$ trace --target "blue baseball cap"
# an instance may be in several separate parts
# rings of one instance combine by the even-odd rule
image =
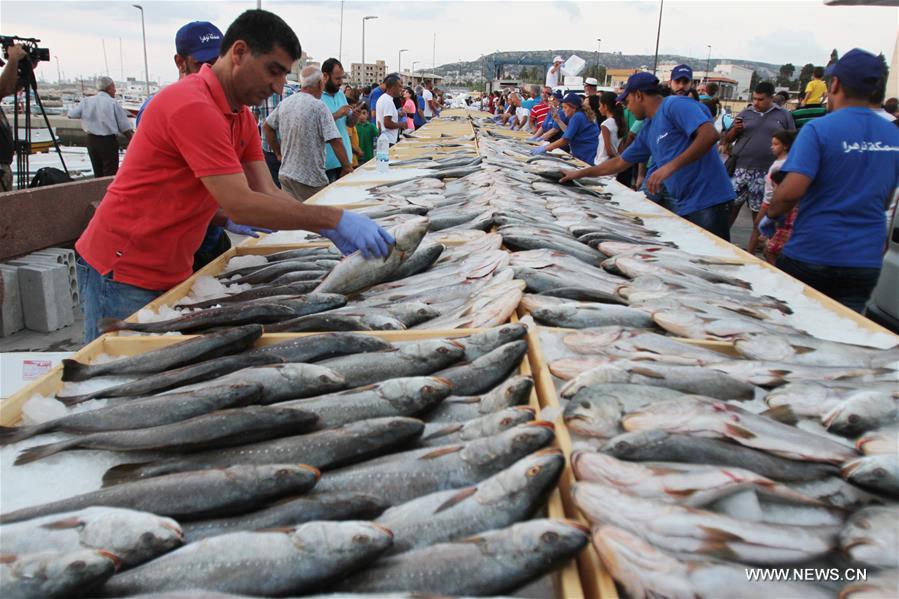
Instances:
[[[616,101],[623,102],[629,94],[635,92],[653,88],[659,85],[659,80],[652,73],[646,72],[639,72],[630,76],[622,93],[617,96]]]
[[[692,68],[685,64],[680,64],[672,69],[670,78],[672,81],[676,81],[679,79],[685,78],[691,81],[693,80],[693,73]]]
[[[218,57],[223,37],[222,33],[214,24],[204,21],[195,21],[182,26],[176,34],[176,50],[179,55],[192,57],[199,62],[206,62]]]
[[[564,96],[560,90],[557,90],[553,92],[553,97],[554,97],[561,102],[562,101]]]
[[[574,92],[570,92],[565,95],[562,101],[564,103],[570,104],[576,108],[580,108],[582,104],[582,100],[581,96]]]
[[[840,82],[848,87],[861,92],[873,92],[884,75],[882,65],[879,59],[873,54],[855,47],[848,52],[835,63],[826,69],[825,76],[835,76],[839,78]]]

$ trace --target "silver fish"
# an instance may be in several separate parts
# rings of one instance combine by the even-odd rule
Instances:
[[[434,447],[467,441],[497,434],[535,419],[535,410],[525,406],[517,406],[504,409],[498,412],[484,415],[465,422],[445,423],[434,423],[426,425],[425,430],[417,444],[423,447]]]
[[[528,344],[524,339],[508,343],[466,364],[458,365],[438,372],[434,375],[449,381],[454,394],[463,395],[472,395],[485,392],[503,381],[520,363],[527,352]]]
[[[368,354],[358,354],[330,359],[320,362],[319,366],[328,368],[337,373],[345,379],[347,388],[358,387],[392,378],[429,375],[456,362],[462,358],[464,350],[459,344],[451,340],[441,339],[429,339],[423,341],[400,345],[393,351]]]
[[[895,498],[899,498],[899,454],[893,453],[885,453],[864,456],[845,463],[842,469],[843,476],[851,482],[866,489]]]
[[[899,507],[892,505],[890,506],[871,506],[858,511],[852,515],[840,533],[840,549],[852,562],[868,566],[888,568],[895,567],[899,558],[899,529],[896,524],[899,520]]]
[[[19,555],[6,553],[0,561],[0,586],[3,590],[4,597],[8,599],[64,599],[81,594],[86,590],[97,586],[113,575],[118,566],[115,556],[102,550],[81,550],[68,553],[44,552]]]

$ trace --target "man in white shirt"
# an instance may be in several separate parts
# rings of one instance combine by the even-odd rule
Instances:
[[[424,87],[421,95],[423,100],[424,106],[423,115],[426,121],[430,121],[435,114],[434,105],[434,98],[432,88],[433,84],[429,81],[425,81],[423,84]]]
[[[562,57],[557,55],[553,59],[553,64],[546,73],[545,85],[549,87],[554,88],[558,86],[560,82],[561,68],[563,61]]]
[[[119,149],[117,134],[122,132],[128,140],[134,133],[126,112],[114,99],[116,89],[114,81],[109,76],[101,76],[97,82],[98,93],[91,97],[86,97],[75,107],[68,112],[68,118],[80,118],[82,129],[88,134],[87,147],[95,178],[117,174],[119,164]]]
[[[391,146],[398,142],[399,131],[405,128],[405,124],[400,122],[397,109],[393,100],[402,94],[402,83],[400,77],[396,75],[390,75],[384,80],[385,88],[385,93],[378,99],[376,107],[376,122],[380,132],[386,132],[389,142]]]

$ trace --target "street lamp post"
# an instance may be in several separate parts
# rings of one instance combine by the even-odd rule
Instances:
[[[412,64],[412,70],[411,74],[412,80],[412,85],[415,85],[415,80],[414,82],[415,74],[415,65],[422,61],[413,61]]]
[[[660,0],[660,8],[658,21],[657,36],[655,48],[655,52],[653,66],[653,74],[656,75],[657,66],[658,62],[658,55],[660,35],[664,2],[664,0]]]
[[[379,17],[376,16],[365,16],[362,20],[362,85],[367,85],[367,73],[365,59],[365,25],[367,20],[375,19]]]
[[[408,49],[400,49],[398,52],[398,62],[397,73],[402,77],[401,61],[402,53],[408,51]]]
[[[708,84],[709,78],[710,61],[711,49],[711,45],[707,45],[708,51],[706,68],[705,73],[705,83]]]
[[[138,4],[131,5],[140,11],[143,43],[143,49],[145,68],[145,86],[146,94],[149,98],[150,93],[149,84],[149,80],[148,63],[147,52],[146,37],[144,15],[144,10],[142,6]]]
[[[596,64],[596,70],[598,75],[599,60],[599,56],[601,49],[601,43],[602,39],[600,38],[596,38],[597,43]]]
[[[58,81],[58,85],[61,84],[61,74],[59,57],[57,55],[53,55],[56,61],[57,67]]]
[[[342,47],[343,29],[344,7],[344,0],[341,0],[340,5],[339,33],[339,46],[338,59],[342,64]]]

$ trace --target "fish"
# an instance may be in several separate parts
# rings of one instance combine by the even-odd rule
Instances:
[[[416,217],[399,225],[393,232],[396,242],[385,257],[365,259],[359,251],[344,258],[324,279],[315,290],[316,293],[341,293],[345,295],[357,292],[382,282],[397,270],[404,261],[412,257],[427,231],[429,222],[427,217]]]
[[[582,387],[600,384],[637,384],[663,387],[693,394],[699,394],[720,399],[749,400],[755,396],[755,386],[708,367],[686,366],[640,361],[615,360],[607,362],[603,365],[581,372],[572,378],[560,392],[569,396]],[[549,370],[553,371],[552,363]]]
[[[666,432],[661,430],[650,430],[633,433],[625,433],[608,440],[602,448],[603,452],[623,460],[640,461],[663,461],[740,467],[779,482],[800,482],[819,481],[839,474],[839,469],[835,466],[823,463],[793,460],[721,440]],[[810,493],[800,489],[806,496]]]
[[[854,437],[882,425],[896,421],[899,417],[899,401],[888,394],[876,391],[859,390],[858,392],[852,393],[843,401],[834,406],[820,418],[828,431],[845,436]]]
[[[844,480],[838,474],[829,476],[817,480],[788,482],[788,486],[803,495],[817,499],[829,505],[845,510],[852,511],[865,506],[877,500],[877,497]]]
[[[349,423],[382,417],[416,416],[423,413],[437,405],[450,394],[451,387],[448,381],[437,377],[423,376],[389,379],[385,381],[336,393],[282,403],[280,407],[293,408],[318,416],[318,428],[326,429],[344,425]]]
[[[893,424],[870,431],[857,439],[856,444],[857,449],[866,455],[872,455],[890,453],[894,453],[899,445],[899,423]]]
[[[234,532],[273,529],[293,526],[312,521],[337,521],[361,519],[375,519],[389,506],[364,493],[346,493],[336,492],[318,497],[299,496],[285,499],[255,511],[236,516],[187,522],[182,525],[186,541],[191,543],[206,538]]]
[[[124,330],[148,333],[189,332],[225,326],[227,327],[245,324],[267,324],[339,307],[345,305],[347,299],[339,294],[314,292],[304,296],[297,296],[293,299],[274,302],[249,302],[202,310],[168,320],[144,323],[136,323],[113,319],[102,319],[99,325],[101,332],[109,332]]]
[[[441,491],[423,496],[387,510],[375,521],[394,532],[394,544],[388,554],[395,554],[447,541],[453,541],[488,530],[503,528],[531,517],[554,488],[565,465],[565,460],[561,450],[552,448],[539,451],[516,462],[509,467],[473,486],[457,490]]]
[[[774,524],[831,527],[839,527],[843,525],[847,515],[844,509],[822,504],[811,498],[800,501],[795,501],[765,493],[756,488],[747,488],[718,498],[704,506],[708,510],[742,520]]]
[[[505,344],[522,339],[527,335],[527,327],[520,323],[509,323],[464,337],[454,338],[453,340],[462,345],[465,351],[464,356],[465,361],[470,362],[481,357]]]
[[[695,560],[681,561],[647,542],[635,534],[616,526],[604,524],[593,530],[592,542],[604,566],[630,597],[668,597],[672,599],[692,599],[696,597],[729,597],[751,599],[761,596],[780,597],[800,597],[812,599],[825,599],[832,596],[823,589],[810,584],[764,580],[749,580],[745,568],[733,564]]]
[[[102,550],[112,555],[123,567],[128,568],[150,560],[183,544],[184,538],[180,525],[174,520],[149,513],[112,507],[89,507],[82,510],[52,515],[16,523],[3,525],[0,530],[2,536],[4,553],[27,554],[48,551],[66,553],[84,550]]]
[[[206,590],[271,596],[305,592],[330,579],[358,569],[371,562],[391,546],[392,532],[378,525],[362,521],[330,522],[321,521],[277,530],[253,532],[237,532],[203,539],[110,579],[100,591],[103,596],[114,596],[197,588]]]
[[[814,366],[835,366],[869,368],[878,368],[899,361],[899,349],[882,350],[869,347],[820,339],[809,335],[768,335],[748,334],[734,341],[734,347],[739,353],[750,360],[766,360]]]
[[[345,379],[338,373],[324,366],[324,361],[317,364],[298,363],[276,364],[245,368],[218,378],[216,383],[227,384],[241,381],[260,384],[263,388],[263,394],[260,403],[269,404],[287,400],[308,397],[342,389],[346,387]],[[182,390],[190,390],[197,387],[197,385],[179,388]]]
[[[508,343],[468,363],[458,365],[439,371],[434,375],[449,381],[454,394],[463,395],[472,395],[485,392],[502,382],[521,362],[527,352],[528,344],[524,339]]]
[[[256,287],[236,294],[228,295],[188,304],[179,303],[175,305],[175,309],[188,310],[204,309],[222,305],[257,300],[278,296],[295,296],[308,294],[318,285],[314,280],[283,285],[269,285]]]
[[[884,570],[874,573],[868,573],[864,580],[852,582],[843,587],[840,592],[839,599],[881,599],[889,597],[899,586],[899,570],[893,569],[891,570]]]
[[[307,293],[313,292],[327,275],[329,271],[323,270],[317,270],[315,271],[296,271],[286,273],[278,277],[268,284],[272,286],[292,286],[298,284],[314,283],[311,290]]]
[[[446,423],[431,423],[427,425],[423,434],[417,445],[432,447],[456,443],[494,435],[524,423],[535,420],[535,410],[524,405],[504,409],[498,412],[484,415],[464,422]]]
[[[720,371],[751,384],[768,387],[780,385],[785,381],[807,381],[848,379],[853,377],[874,376],[891,372],[884,369],[876,369],[834,366],[809,366],[768,361],[732,360],[710,364],[708,368]]]
[[[894,499],[899,498],[899,453],[883,453],[881,454],[868,455],[843,463],[842,471],[843,477],[854,484],[868,490],[888,496]]]
[[[97,432],[80,435],[70,439],[49,444],[33,446],[21,451],[15,461],[15,465],[24,465],[72,449],[103,449],[113,451],[139,451],[186,452],[225,447],[311,430],[316,425],[317,415],[300,410],[275,407],[249,406],[218,411],[162,426],[122,431]]]
[[[352,354],[392,350],[394,345],[376,336],[345,332],[310,335],[290,339],[281,342],[255,348],[249,351],[247,355],[261,355],[276,356],[281,362],[314,362],[329,358]]]
[[[633,360],[642,359],[684,365],[702,366],[729,360],[730,357],[722,353],[687,343],[677,341],[669,337],[648,331],[637,330],[614,326],[583,329],[564,336],[563,342],[567,348],[578,353],[591,354],[605,354]]]
[[[63,599],[80,595],[87,590],[101,584],[114,574],[118,566],[115,556],[102,550],[80,550],[63,553],[49,551],[19,555],[14,553],[1,555],[0,564],[0,585],[7,599]]]
[[[463,443],[435,448],[416,449],[390,455],[328,472],[322,478],[314,496],[335,492],[365,492],[392,505],[397,505],[429,493],[473,485],[509,466],[519,459],[549,444],[555,438],[552,423],[536,421],[513,428],[492,437],[482,438]]]
[[[273,355],[243,353],[206,361],[142,377],[134,381],[103,388],[89,393],[72,396],[57,395],[57,399],[66,406],[72,406],[93,399],[113,397],[139,398],[213,379],[248,367],[267,365],[279,362],[283,359]],[[218,381],[213,386],[221,386]]]
[[[92,506],[119,507],[148,512],[181,520],[227,515],[244,512],[263,502],[294,494],[303,494],[314,486],[320,474],[317,469],[303,465],[264,465],[260,466],[234,466],[228,468],[175,474],[127,483],[40,505],[0,514],[0,524],[18,522],[52,514],[77,510]]]
[[[149,462],[120,464],[111,468],[104,474],[103,485],[108,486],[141,479],[175,473],[228,467],[234,465],[259,465],[277,463],[302,463],[321,470],[363,461],[387,453],[392,449],[402,446],[422,435],[424,424],[416,419],[395,417],[391,418],[375,418],[317,432],[245,444]]]
[[[108,375],[152,374],[163,371],[219,357],[225,355],[238,353],[250,347],[262,335],[262,327],[254,324],[230,328],[219,332],[199,336],[138,355],[123,358],[100,364],[84,364],[73,359],[63,359],[62,381],[83,381],[94,377]]]
[[[429,375],[460,360],[464,354],[464,348],[454,340],[440,339],[428,339],[422,341],[400,345],[393,351],[351,355],[329,359],[318,363],[343,377],[347,388],[359,387],[392,378]]]
[[[563,413],[564,420],[569,429],[579,435],[601,438],[610,438],[624,432],[620,424],[622,416],[626,413],[658,401],[683,397],[684,393],[673,389],[633,384],[599,384],[569,389],[561,396],[568,401]]]
[[[519,375],[507,379],[488,392],[479,396],[449,396],[435,408],[424,416],[425,420],[432,423],[467,421],[511,407],[519,406],[528,402],[534,385],[532,377]]]
[[[341,313],[325,312],[301,317],[266,325],[265,329],[266,333],[326,331],[361,331],[384,330],[404,330],[406,327],[402,322],[390,315],[376,312],[367,309],[356,312],[345,312]]]
[[[581,302],[555,299],[544,296],[530,296],[526,295],[522,305],[535,319],[538,323],[550,326],[581,329],[590,327],[613,326],[621,326],[639,328],[650,328],[655,326],[653,318],[644,311],[625,306],[592,302]]]
[[[784,502],[821,507],[823,503],[813,498],[808,497],[784,485],[745,469],[699,464],[683,464],[672,462],[649,462],[639,463],[623,461],[603,453],[577,450],[573,453],[571,459],[572,468],[578,480],[600,484],[610,485],[624,492],[651,499],[693,507],[704,507],[719,499],[749,489]]]
[[[842,445],[822,436],[777,421],[772,418],[754,414],[735,405],[696,396],[658,402],[626,414],[622,419],[622,427],[628,431],[655,429],[730,440],[740,444],[791,459],[813,461],[840,465],[858,455],[853,448]]]
[[[249,267],[235,271],[229,271],[219,275],[219,278],[228,278],[228,284],[244,284],[257,285],[270,283],[283,275],[298,272],[316,272],[326,270],[314,262],[298,260],[296,261],[280,261],[261,267]]]
[[[383,281],[388,282],[395,281],[407,278],[428,270],[440,257],[447,247],[439,243],[430,243],[420,245],[395,271]]]
[[[72,413],[62,417],[32,425],[13,427],[0,427],[0,445],[17,442],[41,434],[59,431],[79,433],[89,433],[140,429],[171,424],[223,409],[254,404],[262,397],[262,385],[238,383],[230,385],[215,385],[189,392],[160,396],[153,396],[81,412]]]
[[[800,563],[825,555],[835,547],[837,541],[835,527],[811,527],[744,521],[705,510],[647,499],[626,493],[609,486],[577,481],[572,487],[571,496],[579,509],[593,524],[612,524],[637,535],[662,550],[700,555],[759,565]]]
[[[899,529],[896,524],[899,520],[899,508],[895,505],[887,506],[871,506],[857,511],[849,519],[839,535],[840,550],[852,563],[873,567],[894,568],[899,560]]]
[[[380,592],[403,591],[452,596],[469,595],[489,595],[510,592],[558,568],[578,554],[588,541],[588,530],[581,524],[568,520],[533,519],[502,529],[486,532],[458,541],[433,545],[382,559],[366,569],[349,575],[335,585],[334,590],[340,592]]]

